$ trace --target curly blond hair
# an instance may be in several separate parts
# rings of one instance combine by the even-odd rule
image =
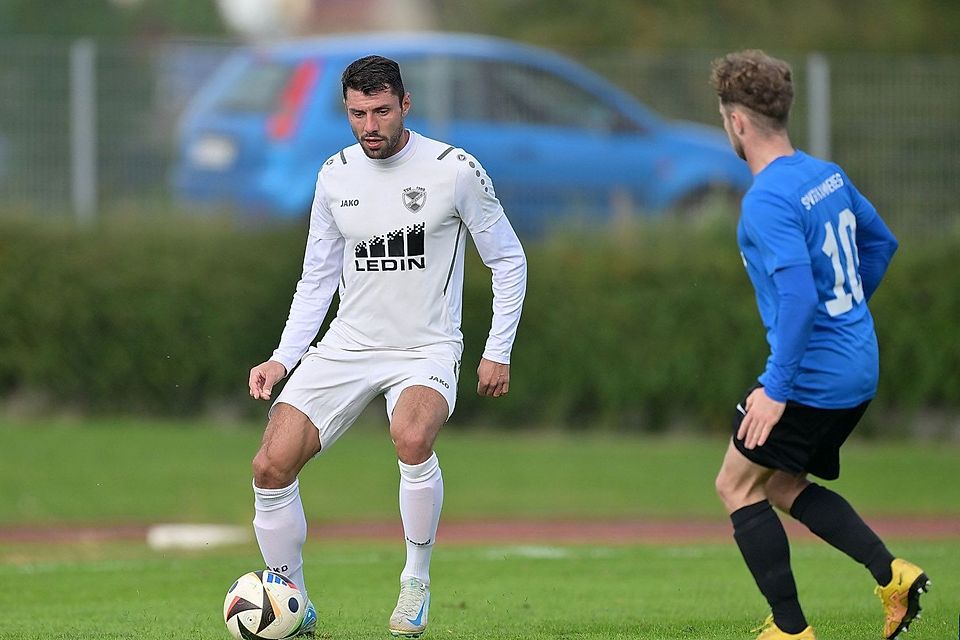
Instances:
[[[773,129],[782,129],[786,127],[794,95],[791,67],[784,61],[770,56],[760,50],[751,49],[728,54],[713,61],[710,81],[722,105],[727,106],[735,104],[745,107],[764,119],[764,124]]]

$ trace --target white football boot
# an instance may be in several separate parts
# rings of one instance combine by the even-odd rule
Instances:
[[[312,602],[308,601],[303,620],[294,637],[307,636],[312,636],[314,635],[317,622],[317,615],[316,610]]]
[[[409,638],[419,638],[425,631],[428,621],[430,598],[430,590],[428,586],[419,580],[411,577],[401,581],[400,591],[397,605],[391,616],[389,624],[389,631],[394,637]]]

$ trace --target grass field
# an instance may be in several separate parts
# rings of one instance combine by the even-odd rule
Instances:
[[[677,546],[440,546],[434,555],[430,638],[496,639],[751,639],[750,629],[763,618],[765,605],[732,544]],[[22,548],[3,551],[7,587],[0,591],[0,637],[9,640],[128,638],[176,640],[227,640],[220,614],[224,593],[235,577],[260,564],[255,548],[221,550],[201,554],[151,553],[141,546],[116,545],[52,550]],[[396,580],[402,561],[400,545],[371,544],[351,545],[310,542],[305,559],[312,598],[318,606],[321,622],[319,638],[344,639],[389,638],[384,625],[396,599]],[[805,543],[794,546],[795,572],[806,612],[821,639],[878,639],[880,611],[868,574],[823,544]],[[924,601],[924,616],[908,636],[917,640],[950,640],[957,637],[957,608],[960,591],[960,544],[898,544],[902,551],[929,569],[935,585]]]
[[[432,566],[433,601],[428,639],[748,639],[767,611],[732,541],[691,545],[438,545]],[[71,522],[222,522],[248,525],[251,514],[248,463],[259,441],[259,429],[119,421],[81,424],[1,424],[0,526]],[[445,518],[656,517],[724,517],[712,490],[712,481],[724,444],[719,440],[639,438],[606,434],[460,432],[450,427],[438,443],[446,482]],[[0,545],[0,570],[9,579],[0,594],[0,637],[4,640],[126,638],[227,640],[220,613],[224,592],[237,576],[262,564],[255,543],[196,552],[155,551],[140,543]],[[843,480],[834,484],[867,514],[960,515],[960,450],[955,446],[853,442],[845,452]],[[396,580],[403,561],[401,544],[324,542],[310,539],[305,556],[307,577],[321,617],[320,639],[388,638],[385,623],[396,597]],[[395,519],[397,473],[386,431],[368,425],[357,429],[303,473],[303,496],[310,519]],[[878,639],[880,610],[868,573],[822,543],[804,541],[793,546],[795,571],[805,611],[822,639]],[[960,608],[960,536],[954,540],[934,542],[891,540],[891,549],[923,565],[935,582],[924,602],[924,615],[908,638],[927,640],[957,639]]]
[[[0,423],[3,458],[0,468],[0,484],[6,497],[0,500],[0,524],[26,522],[154,521],[248,523],[251,516],[250,462],[259,443],[261,427],[253,425],[231,428],[220,425],[117,421],[82,423]],[[713,491],[713,480],[726,446],[720,439],[656,438],[593,433],[462,431],[451,423],[441,435],[437,445],[446,487],[445,517],[457,519],[528,517],[722,517],[723,511]],[[867,514],[960,515],[960,444],[872,443],[855,440],[844,449],[842,478],[833,485]],[[300,478],[304,505],[311,518],[327,520],[383,519],[396,516],[398,475],[393,447],[384,427],[365,423],[354,428],[326,453],[308,465]]]

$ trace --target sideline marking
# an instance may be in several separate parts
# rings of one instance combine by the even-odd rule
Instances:
[[[162,524],[152,526],[148,529],[146,539],[148,546],[155,550],[178,549],[200,549],[226,545],[247,543],[251,537],[248,528],[228,525],[196,524]]]

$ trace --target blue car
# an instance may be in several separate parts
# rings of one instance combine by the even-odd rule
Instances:
[[[592,221],[623,212],[654,216],[715,191],[743,193],[752,181],[745,164],[734,155],[722,129],[666,120],[603,78],[558,54],[497,38],[473,35],[423,33],[400,35],[378,33],[335,37],[240,49],[233,54],[194,98],[181,123],[178,156],[173,173],[174,193],[190,207],[202,203],[228,206],[253,215],[298,218],[308,213],[319,166],[340,149],[355,143],[343,109],[340,75],[349,62],[372,52],[398,60],[413,106],[405,122],[409,128],[468,150],[483,163],[514,226],[522,233],[537,233],[573,216]]]

